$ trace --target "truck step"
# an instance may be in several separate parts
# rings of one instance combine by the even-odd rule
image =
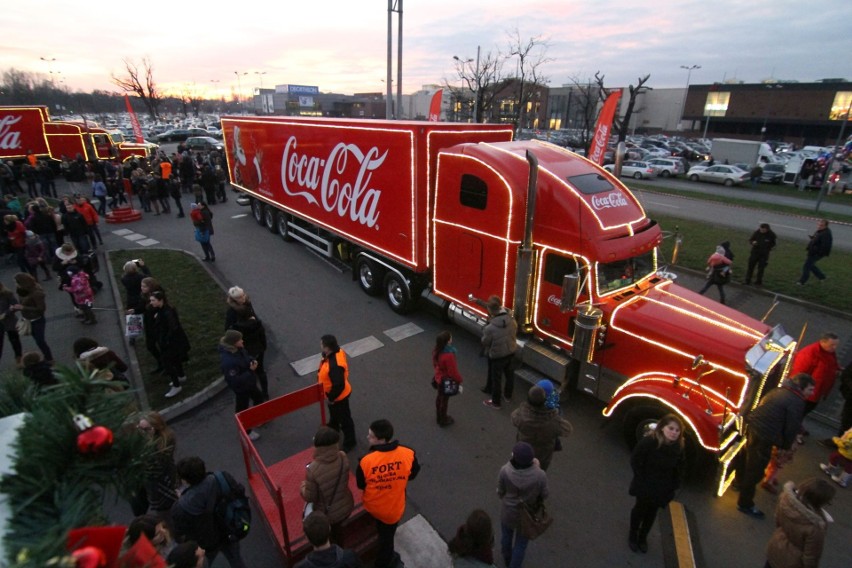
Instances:
[[[539,372],[549,379],[555,380],[561,384],[564,380],[567,369],[571,359],[565,354],[534,341],[529,341],[525,343],[522,352],[521,357],[523,364]]]
[[[532,386],[538,383],[538,381],[545,379],[551,380],[558,387],[559,383],[550,377],[544,375],[528,367],[522,367],[515,370],[514,375],[516,382],[522,380]]]

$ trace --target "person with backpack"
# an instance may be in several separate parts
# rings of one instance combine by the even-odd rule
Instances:
[[[234,523],[242,515],[234,515],[235,508],[244,506],[248,509],[248,501],[245,496],[244,488],[227,472],[207,472],[205,462],[196,455],[179,460],[176,465],[178,477],[188,485],[171,509],[171,514],[174,526],[176,540],[180,542],[195,541],[204,551],[208,562],[211,566],[219,552],[223,554],[232,568],[247,568],[240,552],[240,539],[247,534],[247,529],[240,535],[233,530]],[[223,491],[222,485],[227,485],[229,490]]]
[[[295,568],[361,568],[362,565],[359,558],[352,550],[344,549],[337,545],[330,542],[331,527],[327,516],[320,511],[314,511],[303,520],[303,531],[314,549],[302,561],[295,565]]]

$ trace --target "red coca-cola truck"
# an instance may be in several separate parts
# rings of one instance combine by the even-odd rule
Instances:
[[[72,161],[80,154],[85,161],[96,160],[116,160],[124,161],[134,156],[143,157],[149,156],[151,151],[150,145],[123,142],[115,144],[106,130],[94,124],[81,121],[51,121],[47,106],[35,105],[33,106],[0,106],[0,160],[22,160],[29,154],[34,154],[40,159],[60,160],[64,157]]]
[[[604,415],[622,417],[626,436],[634,443],[663,413],[674,412],[685,421],[690,439],[719,458],[719,494],[732,479],[727,467],[745,442],[742,414],[758,402],[764,390],[778,384],[786,375],[796,343],[780,326],[773,327],[677,285],[660,264],[661,231],[627,187],[596,164],[558,146],[535,140],[514,142],[508,126],[418,122],[276,117],[225,117],[222,122],[231,183],[250,197],[253,216],[270,230],[352,266],[354,278],[367,294],[383,295],[393,311],[406,312],[422,299],[433,301],[458,325],[479,332],[486,318],[482,300],[494,294],[503,298],[519,323],[520,374],[529,380],[546,377],[606,401]]]

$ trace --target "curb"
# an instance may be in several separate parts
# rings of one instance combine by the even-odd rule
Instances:
[[[118,287],[121,283],[115,277],[110,258],[116,251],[105,251],[107,270],[112,282],[117,283],[112,288],[114,300],[119,309],[117,311],[117,322],[124,345],[131,371],[131,383],[141,410],[151,410],[148,397],[141,379],[142,373],[134,348],[124,333],[125,322],[123,304]],[[166,421],[175,419],[197,408],[223,391],[228,388],[223,376],[220,376],[205,388],[198,392],[172,405],[163,408],[159,412]],[[168,250],[180,252],[193,259],[202,267],[221,290],[226,294],[227,288],[220,278],[212,271],[210,266],[202,262],[197,255],[183,249],[163,247],[159,250]]]

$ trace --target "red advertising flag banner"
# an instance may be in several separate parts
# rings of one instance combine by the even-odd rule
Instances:
[[[125,94],[126,107],[131,120],[131,122],[134,134],[135,142],[140,143],[144,143],[144,138],[141,127],[139,123],[138,118],[130,103],[129,98],[127,94]]]
[[[429,115],[429,121],[440,121],[440,117],[442,97],[443,89],[438,89],[434,94],[431,100]]]
[[[621,96],[621,90],[612,93],[608,96],[602,108],[596,125],[593,139],[588,154],[588,159],[600,165],[603,165],[604,157],[608,142],[610,138],[614,116]]]

